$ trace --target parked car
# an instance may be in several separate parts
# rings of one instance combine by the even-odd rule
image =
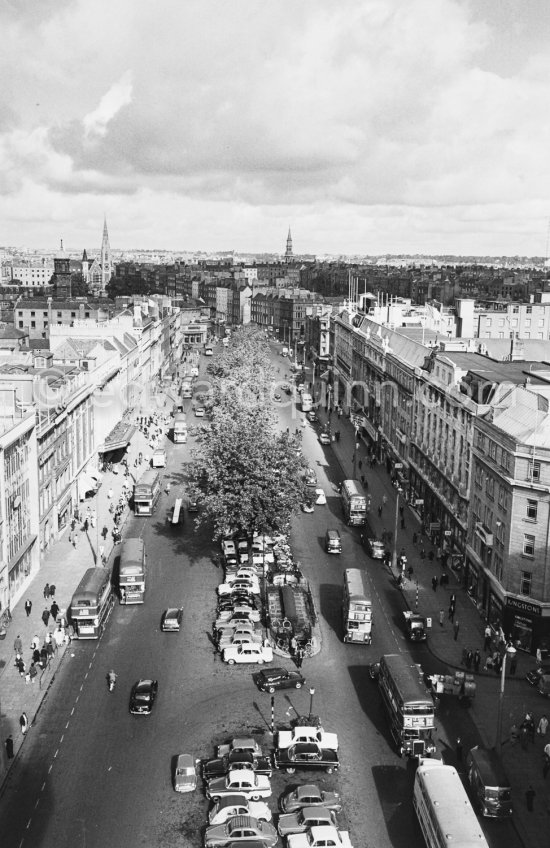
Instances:
[[[304,833],[312,827],[321,826],[334,826],[337,824],[336,815],[333,811],[321,806],[307,806],[295,812],[280,815],[278,823],[278,831],[281,836],[288,836],[289,834]]]
[[[181,608],[170,608],[163,612],[161,623],[161,630],[165,632],[175,632],[179,631],[182,623],[183,609]]]
[[[542,676],[546,674],[550,674],[550,664],[546,663],[541,664],[543,665],[538,666],[530,671],[526,675],[526,679],[530,685],[534,686],[538,686],[540,680]]]
[[[213,801],[217,800],[228,795],[240,794],[244,795],[251,800],[270,797],[272,793],[270,779],[264,775],[258,775],[250,770],[243,769],[230,772],[224,777],[215,778],[209,781],[206,788],[206,796]]]
[[[260,664],[272,662],[273,658],[273,651],[270,646],[250,644],[250,645],[231,646],[224,649],[222,656],[224,661],[231,665],[233,664],[252,663]]]
[[[232,771],[240,769],[250,769],[256,773],[271,777],[272,771],[270,760],[266,757],[256,757],[251,753],[247,751],[233,751],[225,755],[208,761],[203,764],[203,778],[207,780],[227,774]]]
[[[158,681],[149,679],[140,679],[133,686],[131,692],[129,709],[131,714],[150,714],[158,692]]]
[[[205,415],[205,411],[204,407],[196,407],[194,411],[195,417],[204,417]]]
[[[315,493],[315,503],[318,505],[326,505],[327,502],[325,493],[322,488],[316,488]]]
[[[314,510],[314,505],[312,501],[306,501],[301,504],[302,513],[303,512],[309,514],[314,513],[315,509]]]
[[[318,436],[319,442],[323,445],[329,445],[331,442],[331,438],[330,434],[324,431],[318,434],[320,435]]]
[[[305,784],[289,790],[281,796],[279,803],[280,810],[284,813],[291,813],[306,807],[321,806],[339,813],[342,808],[339,792],[321,790],[316,784]]]
[[[235,794],[218,799],[210,811],[208,815],[210,825],[216,825],[224,823],[229,819],[235,816],[249,815],[258,820],[272,821],[272,813],[267,804],[262,801],[249,801],[245,795]]]
[[[278,402],[281,401],[282,397],[281,393],[279,392],[275,392],[273,398],[274,396],[274,400]]]
[[[331,749],[323,748],[316,743],[304,742],[293,745],[288,748],[276,749],[274,755],[274,767],[284,770],[289,774],[293,774],[298,769],[323,769],[329,774],[339,768],[339,761],[337,752]]]
[[[342,548],[341,537],[339,531],[334,529],[330,529],[326,531],[325,538],[325,552],[333,554],[339,554],[342,552]]]
[[[309,422],[312,423],[316,423],[320,420],[315,412],[316,411],[311,410],[306,413],[306,417]]]
[[[248,578],[239,578],[230,583],[223,583],[218,586],[218,595],[222,596],[238,592],[244,592],[249,594],[258,595],[260,594],[260,588],[258,578],[254,575]]]
[[[180,754],[177,759],[174,777],[174,787],[175,791],[185,793],[192,791],[196,788],[197,782],[197,776],[195,762],[194,758],[188,754]]]
[[[255,819],[249,815],[234,817],[222,824],[207,826],[204,841],[205,848],[224,848],[229,845],[233,848],[252,845],[267,848],[274,848],[278,840],[278,835],[274,826],[268,822]]]
[[[262,691],[272,693],[280,689],[293,688],[300,689],[306,682],[301,673],[297,670],[278,667],[263,669],[252,676],[258,688]]]
[[[188,502],[187,511],[190,513],[198,513],[199,509],[198,501],[197,500],[195,496],[190,496]]]

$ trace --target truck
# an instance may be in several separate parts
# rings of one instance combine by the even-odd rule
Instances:
[[[298,769],[324,769],[329,775],[339,768],[339,758],[336,750],[324,747],[315,742],[299,742],[287,748],[277,748],[274,753],[273,759],[275,767],[285,771],[289,774],[293,774]]]
[[[230,772],[225,776],[209,780],[206,789],[206,797],[211,800],[215,801],[228,795],[240,794],[251,800],[270,797],[272,793],[270,779],[265,775],[258,775],[253,771],[249,769],[241,769]]]
[[[406,611],[403,613],[405,624],[405,629],[407,637],[410,641],[425,641],[427,637],[427,621],[425,617],[419,614],[410,611]]]
[[[325,825],[323,826],[315,826],[304,833],[288,835],[287,840],[287,844],[288,848],[326,848],[326,846],[332,846],[332,848],[352,848],[349,832],[337,830],[335,826]]]
[[[277,737],[277,747],[280,749],[285,749],[298,742],[304,742],[315,743],[331,749],[337,751],[339,746],[337,733],[326,732],[319,724],[307,724],[308,717],[301,717],[296,725],[290,730],[279,730]]]
[[[460,700],[470,701],[475,697],[476,689],[476,682],[473,674],[458,670],[456,670],[453,675],[433,674],[426,677],[427,682],[430,687],[433,696],[439,701],[441,695],[454,695]]]

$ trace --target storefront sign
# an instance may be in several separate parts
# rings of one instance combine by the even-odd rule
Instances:
[[[508,597],[506,601],[506,606],[532,615],[542,615],[542,611],[541,607],[531,603],[514,598]]]
[[[420,498],[418,498],[414,500],[414,505],[416,506],[420,506],[424,505],[424,499]]]
[[[450,530],[445,530],[444,532],[444,536],[449,537],[452,535],[452,531]]]
[[[377,441],[377,432],[374,426],[365,418],[362,421],[362,425],[365,430],[372,440],[375,442]]]
[[[394,469],[402,469],[403,467],[403,463],[401,462],[397,462],[395,463],[394,464]]]

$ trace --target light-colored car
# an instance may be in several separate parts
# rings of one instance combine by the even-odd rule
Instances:
[[[180,754],[177,759],[174,775],[174,788],[176,792],[186,793],[195,790],[197,783],[197,779],[196,764],[194,758],[188,754]]]
[[[253,622],[259,622],[261,617],[261,612],[253,606],[242,603],[234,605],[231,609],[219,612],[216,622],[216,627],[225,622],[230,621],[233,617],[241,615],[241,614],[247,617]]]
[[[323,431],[319,434],[318,440],[319,438],[319,442],[323,445],[329,445],[331,442],[331,436],[327,433]]]
[[[239,566],[235,569],[228,568],[226,571],[225,583],[231,584],[240,579],[254,581],[259,577],[256,568],[247,564]]]
[[[238,592],[244,592],[248,594],[256,595],[260,595],[260,588],[258,578],[254,575],[253,577],[236,579],[230,583],[223,583],[218,586],[218,595],[222,596]]]
[[[217,801],[209,812],[208,816],[210,825],[217,825],[225,822],[232,817],[242,815],[248,815],[258,820],[268,821],[272,821],[272,813],[267,804],[262,801],[249,801],[245,795],[237,794],[222,797]]]
[[[252,663],[259,664],[268,663],[273,661],[273,651],[271,646],[250,644],[249,645],[231,646],[224,649],[222,656],[224,661],[230,664],[239,664]]]
[[[217,800],[228,795],[241,794],[254,801],[264,798],[270,797],[272,793],[270,779],[265,775],[258,775],[253,771],[249,769],[230,771],[226,776],[212,779],[208,781],[206,789],[206,796],[213,801]]]
[[[196,417],[204,417],[205,415],[205,411],[204,407],[196,407],[194,411],[195,418]]]
[[[287,837],[287,844],[288,848],[326,848],[326,846],[331,846],[331,848],[352,848],[348,831],[340,831],[335,827],[331,825],[325,826],[316,826],[304,833],[296,834],[292,834]]]
[[[304,807],[321,806],[340,813],[342,807],[340,796],[338,792],[321,790],[316,784],[303,784],[286,792],[279,800],[279,807],[283,813],[288,813],[296,811]]]
[[[278,840],[277,831],[273,825],[268,822],[258,820],[248,815],[240,815],[231,818],[222,824],[207,826],[204,841],[205,848],[223,848],[230,844],[234,848],[238,846],[256,845],[262,845],[266,848],[274,848]]]
[[[315,488],[315,503],[319,505],[325,505],[327,502],[326,496],[324,490],[321,488]]]
[[[223,632],[218,641],[218,649],[222,651],[232,646],[256,644],[261,646],[263,641],[263,633],[255,630],[249,627],[242,627],[232,632]]]
[[[337,825],[335,812],[321,806],[305,807],[295,812],[279,816],[278,827],[278,831],[281,836],[286,836],[293,833],[302,833],[315,826],[332,825]]]

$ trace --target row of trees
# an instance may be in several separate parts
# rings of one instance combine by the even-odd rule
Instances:
[[[197,449],[190,471],[191,482],[201,494],[201,522],[212,522],[216,539],[233,532],[248,534],[254,532],[272,534],[287,528],[292,515],[298,511],[305,494],[304,471],[306,466],[295,436],[277,430],[272,391],[274,376],[265,335],[258,329],[247,327],[238,330],[232,335],[228,346],[214,356],[208,367],[212,385],[207,411],[210,421],[201,428]]]

